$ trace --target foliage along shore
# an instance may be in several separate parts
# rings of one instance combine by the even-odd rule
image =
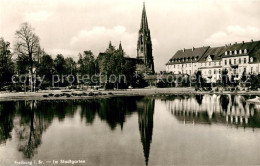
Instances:
[[[260,91],[219,91],[220,92],[212,91],[197,91],[196,92],[194,88],[145,88],[141,89],[137,89],[119,90],[115,90],[93,91],[81,91],[77,90],[73,91],[68,91],[54,90],[34,92],[29,92],[25,93],[21,92],[4,92],[0,93],[0,101],[4,101],[25,100],[76,100],[93,99],[113,97],[136,96],[152,96],[157,97],[169,95],[187,95],[202,94],[200,95],[207,94],[221,94],[254,95],[260,95]]]

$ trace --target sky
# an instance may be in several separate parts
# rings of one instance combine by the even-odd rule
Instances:
[[[103,52],[108,46],[110,40],[114,46],[118,47],[120,40],[127,56],[136,58],[137,39],[140,26],[143,4],[143,0],[40,0],[0,0],[0,36],[13,44],[15,40],[15,32],[23,22],[28,22],[35,29],[35,33],[40,37],[40,45],[46,52],[54,57],[58,54],[62,54],[66,57],[70,56],[77,60],[79,53],[85,50],[91,50],[96,57],[99,52]],[[214,47],[236,42],[256,40],[260,40],[260,0],[173,0],[146,0],[145,2],[148,21],[152,39],[155,68],[156,72],[165,70],[165,65],[178,49],[207,46]]]

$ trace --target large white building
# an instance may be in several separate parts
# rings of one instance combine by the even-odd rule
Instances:
[[[251,74],[260,74],[260,41],[252,41],[248,42],[236,43],[218,47],[211,48],[210,46],[204,47],[188,49],[178,50],[172,58],[167,62],[166,67],[166,71],[170,73],[177,74],[187,74],[191,75],[195,74],[199,69],[202,73],[202,76],[212,82],[216,82],[221,77],[222,70],[226,69],[230,77],[235,75],[235,79],[240,79],[240,78],[245,70],[247,74],[253,73]]]

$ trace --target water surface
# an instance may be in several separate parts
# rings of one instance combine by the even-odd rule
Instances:
[[[214,95],[196,95],[182,96],[175,95],[159,97],[126,97],[101,99],[66,101],[13,101],[0,103],[0,166],[18,165],[14,161],[43,161],[47,165],[55,165],[46,161],[58,160],[85,160],[86,164],[74,164],[78,165],[253,165],[260,164],[260,106],[252,104],[247,104],[246,100],[254,96]]]

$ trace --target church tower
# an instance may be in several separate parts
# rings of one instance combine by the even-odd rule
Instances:
[[[152,52],[152,44],[149,27],[148,26],[147,16],[146,15],[145,4],[143,4],[143,8],[141,22],[138,38],[137,47],[137,58],[142,60],[145,66],[146,70],[147,73],[154,74],[154,64]]]

